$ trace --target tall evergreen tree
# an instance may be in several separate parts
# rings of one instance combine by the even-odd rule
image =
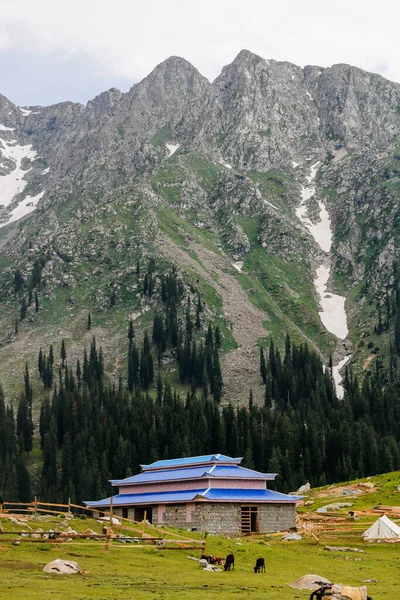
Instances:
[[[20,321],[22,321],[26,318],[27,312],[27,304],[24,296],[22,299],[20,310]]]
[[[24,280],[21,271],[17,268],[14,274],[14,288],[16,293],[19,293],[23,287],[24,284]]]
[[[66,363],[67,355],[65,344],[65,340],[63,338],[62,340],[60,353],[61,363],[62,368],[64,368]]]
[[[128,339],[132,341],[135,336],[135,334],[133,325],[133,321],[131,318],[129,322],[128,335]]]
[[[266,365],[265,360],[264,352],[262,347],[260,347],[260,373],[262,380],[264,384],[266,383],[267,373]]]

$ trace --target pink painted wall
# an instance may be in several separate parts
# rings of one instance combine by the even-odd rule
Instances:
[[[167,492],[185,490],[214,488],[235,489],[266,489],[265,481],[244,480],[224,479],[211,478],[207,479],[176,482],[157,482],[149,484],[141,484],[124,486],[120,486],[119,493],[124,494],[150,493]]]
[[[187,504],[186,505],[186,522],[189,523],[193,521],[192,514],[196,507],[196,504],[194,503],[189,503]]]
[[[148,484],[141,484],[125,486],[120,486],[119,491],[122,494],[151,493],[198,489],[206,489],[208,486],[208,481],[192,480],[194,481],[170,482],[163,482]]]
[[[266,481],[244,480],[215,479],[213,478],[208,481],[209,487],[214,488],[237,489],[266,489]]]
[[[162,524],[164,521],[166,506],[165,504],[159,504],[158,507],[158,524]]]

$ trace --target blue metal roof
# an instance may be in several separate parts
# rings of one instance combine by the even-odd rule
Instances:
[[[113,506],[145,504],[159,504],[170,502],[187,502],[192,500],[199,494],[206,492],[206,489],[198,489],[194,490],[190,490],[170,492],[147,493],[139,494],[119,494],[113,497]],[[99,501],[84,501],[85,504],[91,507],[96,508],[106,507],[110,506],[110,497]]]
[[[173,469],[155,470],[145,471],[137,475],[120,480],[111,480],[111,484],[120,486],[144,483],[192,479],[215,477],[241,479],[254,479],[271,480],[275,479],[276,474],[265,474],[236,465],[221,465],[215,464],[208,467],[203,466],[199,467],[194,467]]]
[[[209,475],[213,477],[231,478],[249,479],[253,479],[274,480],[277,474],[269,473],[263,473],[240,466],[236,465],[216,465],[208,470]]]
[[[233,458],[220,454],[208,454],[210,455],[205,455],[193,457],[188,457],[175,459],[161,460],[155,462],[149,465],[141,465],[141,467],[144,471],[151,469],[159,469],[171,467],[187,466],[212,462],[220,462],[238,464],[241,462],[242,458]]]
[[[244,502],[293,503],[297,501],[300,497],[283,494],[269,490],[257,490],[226,489],[221,488],[211,489],[206,489],[188,490],[182,491],[136,494],[120,494],[113,497],[113,507],[129,505],[175,503],[189,502],[203,499],[210,501]],[[110,507],[110,497],[99,501],[85,501],[86,505],[92,508]]]

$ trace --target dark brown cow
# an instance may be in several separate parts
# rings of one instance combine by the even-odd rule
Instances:
[[[256,564],[254,568],[254,572],[256,573],[265,572],[265,563],[264,558],[261,557],[256,559]]]
[[[227,571],[229,570],[230,572],[231,568],[234,570],[234,554],[228,554],[225,561],[224,570]]]

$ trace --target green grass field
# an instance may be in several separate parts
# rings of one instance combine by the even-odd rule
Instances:
[[[200,569],[196,561],[186,558],[190,556],[200,557],[201,550],[166,549],[113,542],[107,551],[104,541],[80,540],[55,544],[21,540],[20,547],[11,544],[22,527],[3,519],[3,529],[11,535],[0,535],[0,598],[10,600],[76,599],[83,600],[146,600],[150,598],[204,600],[215,598],[226,600],[240,598],[281,600],[308,599],[310,592],[292,589],[287,585],[304,574],[311,573],[326,577],[333,582],[356,586],[362,585],[363,580],[377,580],[366,585],[373,600],[398,600],[400,593],[399,569],[400,565],[400,548],[398,544],[363,544],[360,534],[377,518],[373,516],[361,516],[358,522],[348,521],[346,525],[335,528],[330,522],[320,531],[318,544],[310,537],[303,537],[302,541],[283,542],[280,534],[229,539],[209,535],[206,539],[206,553],[224,557],[232,551],[235,555],[235,570],[231,572],[206,572]],[[397,490],[400,480],[400,471],[371,478],[377,489],[360,495],[355,499],[346,497],[345,501],[354,501],[357,510],[370,508],[378,504],[400,505],[400,494]],[[51,575],[43,573],[43,566],[57,558],[76,561],[84,573],[75,575]],[[312,507],[300,508],[300,516],[309,513],[324,504],[339,500],[331,495],[333,485],[310,492],[309,498],[314,500]],[[71,521],[72,527],[80,533],[88,527],[99,533],[102,526],[96,520],[76,518]],[[46,521],[30,522],[31,528],[55,529],[57,522],[61,530],[66,524],[65,520],[56,516]],[[178,535],[199,539],[201,534],[160,528],[157,532],[169,539]],[[325,544],[333,546],[348,546],[359,548],[362,552],[326,551]],[[253,567],[257,557],[265,557],[266,573],[254,574]],[[343,520],[347,513],[346,509],[332,516]],[[128,533],[120,527],[114,527],[115,532]],[[156,530],[149,528],[146,532],[154,535]]]
[[[186,558],[191,555],[200,556],[200,552],[180,550],[159,550],[115,543],[106,551],[103,542],[81,541],[61,544],[56,547],[25,541],[18,547],[2,540],[0,555],[0,578],[1,598],[25,600],[37,600],[50,597],[60,600],[73,598],[102,600],[123,599],[175,598],[204,600],[217,597],[221,600],[236,598],[265,598],[285,600],[310,597],[308,591],[291,589],[288,584],[306,573],[313,573],[327,577],[332,581],[357,586],[365,579],[376,579],[378,583],[370,584],[369,592],[374,599],[394,600],[399,598],[400,591],[398,582],[399,548],[392,545],[365,545],[365,553],[337,553],[324,551],[323,545],[316,545],[308,539],[297,542],[282,542],[279,537],[266,540],[243,538],[239,541],[208,537],[207,552],[225,556],[229,552],[235,552],[235,570],[231,572],[204,572],[196,562]],[[57,558],[76,561],[85,574],[69,575],[50,575],[42,572],[45,564]],[[267,573],[253,574],[256,557],[265,557]]]

